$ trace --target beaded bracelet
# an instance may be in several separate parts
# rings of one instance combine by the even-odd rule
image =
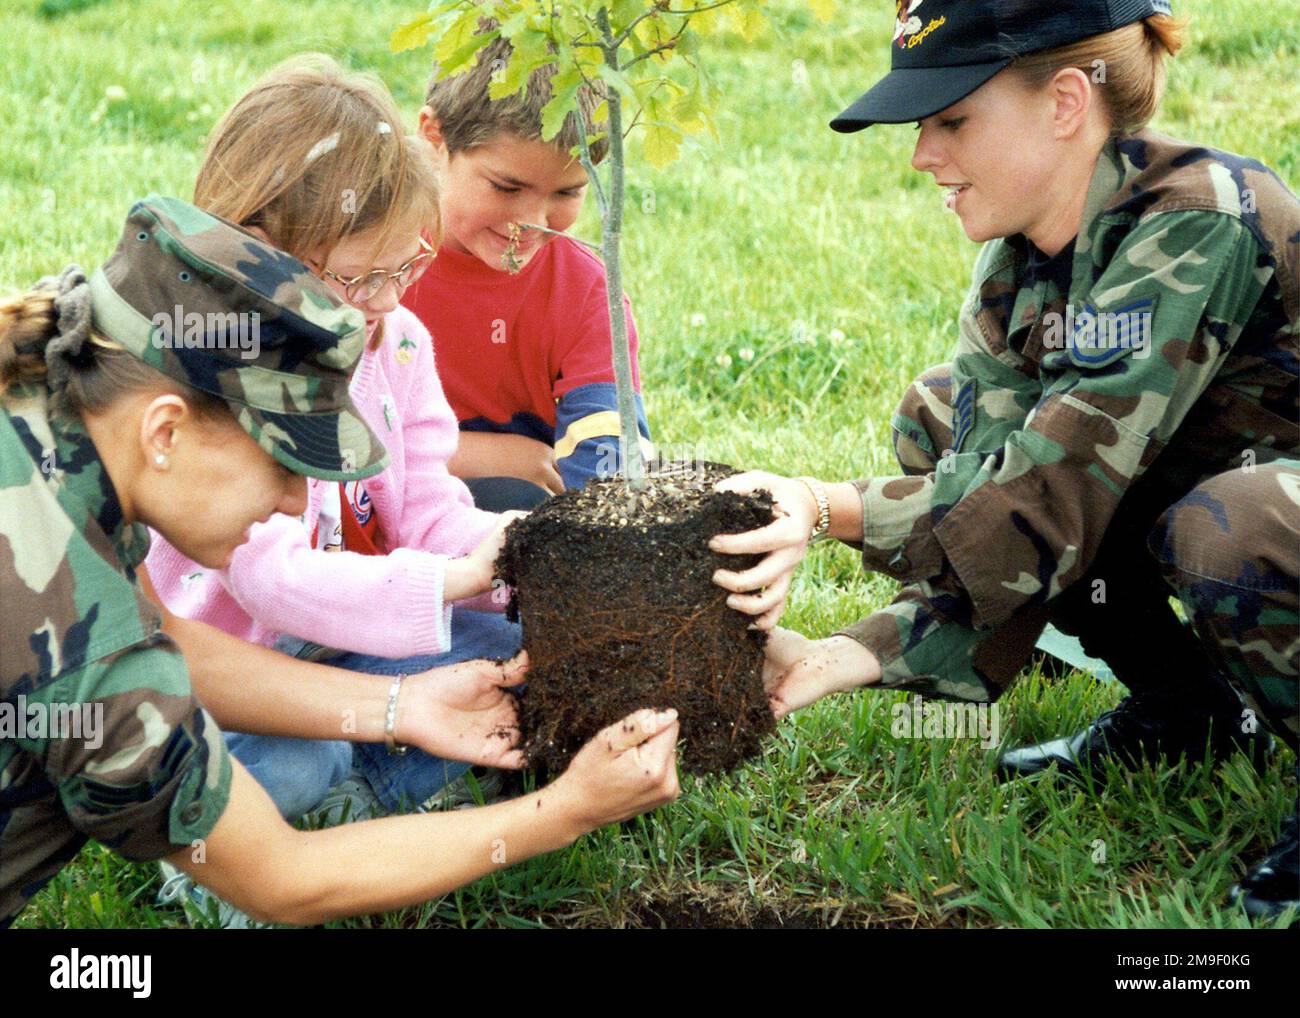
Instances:
[[[406,677],[405,673],[396,675],[390,688],[387,707],[384,739],[388,754],[398,756],[405,755],[409,747],[403,744],[399,745],[395,739],[395,733],[397,701],[401,685]]]

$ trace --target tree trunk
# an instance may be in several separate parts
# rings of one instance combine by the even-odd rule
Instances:
[[[617,404],[621,427],[620,450],[624,473],[633,492],[643,491],[646,485],[633,385],[631,359],[623,300],[620,247],[625,195],[624,154],[621,96],[611,85],[608,90],[608,133],[611,173],[608,205],[602,223],[602,245],[606,274],[607,297],[611,328],[613,363],[616,382]],[[618,70],[617,51],[605,49],[606,65]],[[608,38],[608,20],[602,10],[603,27]]]

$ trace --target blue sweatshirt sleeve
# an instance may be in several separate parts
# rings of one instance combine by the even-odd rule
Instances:
[[[622,469],[622,459],[619,452],[619,425],[615,384],[608,382],[597,382],[578,386],[561,397],[556,407],[556,435],[555,448],[557,467],[567,489],[580,488],[592,477],[603,479],[613,476]],[[638,424],[644,455],[650,455],[649,430],[641,395],[635,394]]]

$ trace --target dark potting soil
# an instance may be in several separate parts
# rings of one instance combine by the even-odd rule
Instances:
[[[770,906],[756,906],[743,910],[719,908],[708,901],[684,896],[652,899],[637,904],[630,912],[632,923],[642,928],[659,929],[811,929],[826,928],[826,923],[819,916],[798,911],[783,913]]]
[[[679,712],[682,767],[697,774],[727,771],[760,752],[763,737],[775,729],[762,681],[764,634],[748,628],[750,617],[726,606],[727,592],[711,581],[716,569],[744,570],[757,563],[762,556],[723,556],[706,547],[713,535],[753,530],[774,520],[771,496],[715,492],[712,484],[735,471],[714,463],[655,472],[633,506],[624,479],[598,480],[549,500],[509,529],[496,573],[515,589],[507,613],[523,623],[523,644],[529,655],[528,682],[519,704],[522,746],[531,766],[562,772],[575,752],[602,728],[643,707],[674,708]]]

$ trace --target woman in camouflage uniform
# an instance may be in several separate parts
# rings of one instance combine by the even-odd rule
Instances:
[[[1240,747],[1258,758],[1268,747],[1262,723],[1296,747],[1300,472],[1297,339],[1300,319],[1300,203],[1271,170],[1254,160],[1177,141],[1146,129],[1163,89],[1163,58],[1179,49],[1181,27],[1160,0],[1064,0],[1049,9],[1012,0],[924,0],[896,33],[891,73],[831,123],[845,133],[879,123],[918,122],[913,168],[933,175],[971,240],[983,242],[952,362],[927,371],[908,391],[892,423],[903,476],[832,485],[750,474],[723,487],[771,489],[789,515],[764,530],[715,541],[719,551],[772,553],[749,572],[718,574],[734,606],[773,626],[808,540],[828,534],[862,549],[864,566],[904,582],[894,603],[841,633],[816,642],[779,630],[769,651],[775,709],[784,714],[831,692],[868,684],[963,700],[994,700],[1013,682],[1048,620],[1079,639],[1087,652],[1106,661],[1133,694],[1078,735],[1003,754],[998,771],[1009,778],[1054,766],[1076,775],[1165,755],[1221,758]],[[1252,914],[1273,914],[1300,898],[1294,816],[1273,852],[1237,890]],[[1168,603],[1178,595],[1192,625],[1182,624]]]
[[[363,320],[299,261],[189,204],[157,196],[134,205],[114,256],[88,280],[76,266],[0,306],[0,716],[0,926],[8,925],[32,896],[92,837],[132,860],[166,859],[227,900],[258,918],[297,923],[389,908],[438,896],[498,867],[569,844],[585,832],[675,798],[675,717],[644,710],[599,735],[552,785],[532,795],[475,810],[381,819],[307,834],[288,827],[262,788],[228,754],[218,728],[194,696],[186,660],[160,628],[160,614],[136,582],[151,527],[208,568],[222,568],[257,519],[304,511],[305,475],[347,481],[380,471],[388,455],[352,405],[347,384],[364,345]],[[262,722],[270,733],[311,738],[326,723],[390,745],[410,739],[435,752],[464,751],[507,767],[520,762],[510,744],[515,715],[503,687],[522,680],[524,663],[469,662],[400,683],[295,661],[219,634],[185,645],[197,670],[258,676],[247,696],[264,696],[262,677],[297,678],[308,693],[299,717],[269,708]]]

